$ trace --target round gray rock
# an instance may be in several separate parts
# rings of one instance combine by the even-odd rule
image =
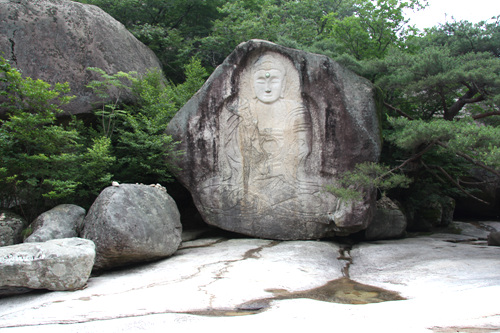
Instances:
[[[91,90],[85,87],[91,81],[99,77],[86,69],[90,67],[98,67],[109,73],[136,71],[141,74],[152,68],[161,68],[159,61],[153,52],[138,40],[119,22],[98,7],[67,0],[20,0],[16,1],[0,0],[0,55],[9,60],[12,65],[22,71],[23,75],[36,79],[42,79],[50,83],[69,82],[71,89],[71,93],[77,97],[62,109],[72,114],[87,113],[94,108],[93,103],[100,101]],[[125,100],[130,99],[127,92],[122,92],[120,97]]]
[[[368,240],[377,240],[397,238],[403,237],[406,233],[407,221],[405,216],[399,207],[387,197],[384,197],[377,202],[377,209],[373,220],[365,231],[365,238]]]
[[[27,225],[26,221],[20,216],[9,211],[5,210],[0,210],[0,246],[7,246],[17,244],[22,242],[22,232],[23,228]]]
[[[82,237],[94,241],[97,253],[95,269],[99,270],[136,263],[154,260],[169,256],[177,250],[181,242],[182,227],[180,221],[180,215],[173,199],[163,190],[156,187],[144,185],[122,184],[118,186],[112,186],[103,190],[90,209],[84,220],[84,225]]]
[[[31,225],[33,232],[24,242],[44,242],[53,239],[59,239],[77,237],[83,226],[83,221],[86,213],[85,209],[76,205],[68,204],[61,204],[37,217]]]

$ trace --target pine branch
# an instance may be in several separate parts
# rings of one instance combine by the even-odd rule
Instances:
[[[404,117],[410,120],[414,120],[414,118],[410,116],[401,110],[385,102],[384,101],[384,105],[388,108],[394,111],[395,111]]]
[[[455,154],[461,157],[475,165],[484,169],[500,177],[500,172],[486,165],[485,164],[474,159],[468,155],[464,153],[460,152],[455,152]],[[440,141],[438,141],[435,143],[447,149],[450,149],[448,145]]]
[[[449,180],[462,192],[468,196],[476,200],[485,204],[489,205],[491,204],[473,195],[467,191],[450,175],[442,167],[438,166],[432,166],[432,167],[437,169],[438,170]]]
[[[472,116],[473,119],[475,120],[485,118],[490,116],[499,115],[500,115],[500,111],[496,111],[498,112],[492,112],[484,113]]]
[[[431,149],[438,143],[436,142],[432,142],[424,149],[403,162],[403,163],[387,172],[376,178],[377,180],[382,179],[395,171],[400,169],[407,165],[409,163],[415,160],[416,160],[422,156]]]

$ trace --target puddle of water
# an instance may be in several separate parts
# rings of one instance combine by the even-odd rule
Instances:
[[[345,304],[365,304],[406,299],[399,295],[399,293],[372,286],[359,283],[345,277],[331,281],[320,287],[303,291],[293,292],[283,289],[266,289],[265,291],[272,293],[272,297],[254,300],[243,303],[233,310],[210,310],[191,312],[189,314],[208,316],[237,316],[257,314],[264,311],[270,306],[270,302],[274,300],[279,300],[303,298],[307,298],[320,301]]]
[[[331,281],[320,287],[308,290],[296,292],[289,292],[285,290],[265,290],[273,293],[275,297],[272,299],[284,299],[307,298],[322,301],[345,304],[360,304],[377,303],[386,301],[401,300],[405,300],[398,293],[380,288],[359,283],[344,277],[336,280]]]

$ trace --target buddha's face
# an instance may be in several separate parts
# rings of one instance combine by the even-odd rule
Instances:
[[[267,70],[262,69],[255,72],[253,76],[254,84],[254,89],[256,96],[261,102],[266,103],[272,103],[279,99],[282,94],[283,90],[283,81],[284,77],[283,73],[279,70],[275,69],[271,69]]]

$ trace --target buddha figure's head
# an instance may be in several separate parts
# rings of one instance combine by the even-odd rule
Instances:
[[[258,58],[252,67],[252,73],[253,87],[255,95],[260,101],[267,104],[271,104],[279,99],[284,97],[285,83],[285,78],[286,72],[285,67],[281,64],[279,60],[271,55],[265,55]]]

